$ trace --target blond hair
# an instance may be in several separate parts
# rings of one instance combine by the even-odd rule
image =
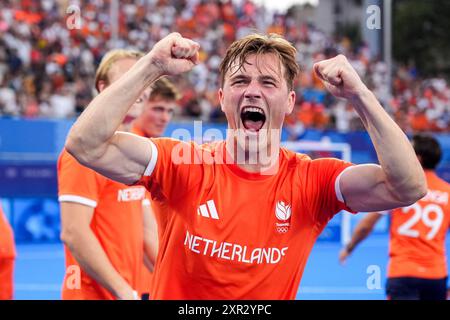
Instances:
[[[95,79],[95,87],[98,92],[100,92],[99,85],[100,81],[104,81],[106,85],[110,85],[108,74],[112,67],[114,63],[120,60],[125,59],[134,59],[138,60],[140,58],[144,55],[143,53],[135,50],[121,49],[114,49],[107,52],[103,57],[96,72]]]
[[[224,86],[225,75],[236,62],[238,63],[238,70],[246,63],[249,56],[254,54],[257,55],[273,53],[278,57],[280,62],[285,68],[285,79],[289,90],[292,90],[294,86],[294,80],[300,72],[299,66],[296,60],[296,48],[281,36],[277,34],[272,33],[268,35],[252,34],[245,37],[232,43],[228,49],[225,56],[220,65],[219,70],[220,72],[221,86]]]

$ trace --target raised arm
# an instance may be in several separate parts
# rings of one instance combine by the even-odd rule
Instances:
[[[410,205],[424,196],[427,190],[424,172],[407,137],[381,106],[374,95],[363,83],[354,69],[342,54],[334,58],[316,63],[314,69],[328,90],[336,97],[348,99],[356,110],[370,136],[376,151],[380,165],[357,165],[346,170],[340,175],[339,186],[346,204],[355,211],[380,211]]]
[[[198,60],[198,53],[199,45],[191,40],[184,38],[179,33],[172,33],[157,43],[150,52],[143,57],[124,75],[95,97],[75,123],[69,133],[65,147],[80,163],[110,178],[120,182],[129,184],[138,180],[142,175],[152,156],[150,141],[132,134],[117,131],[129,109],[145,89],[160,77],[166,75],[176,75],[191,70]]]

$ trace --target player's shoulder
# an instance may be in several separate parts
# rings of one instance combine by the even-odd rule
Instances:
[[[154,143],[156,146],[158,150],[165,150],[170,151],[174,149],[181,150],[197,150],[201,149],[203,145],[198,144],[194,141],[186,141],[173,138],[165,137],[159,137],[155,138],[150,138],[150,141]]]
[[[207,142],[198,142],[194,140],[186,141],[178,139],[167,137],[158,137],[154,138],[150,138],[151,141],[157,144],[162,145],[167,145],[172,146],[180,144],[188,145],[192,147],[197,149],[210,150],[214,150],[219,146],[223,145],[224,141],[222,140],[213,141]]]
[[[64,148],[61,152],[58,159],[58,168],[73,166],[78,167],[83,167],[68,151]]]
[[[291,164],[296,164],[307,163],[311,161],[311,159],[308,155],[301,153],[295,152],[286,148],[282,147],[281,149],[280,147],[281,155]]]
[[[151,137],[153,138],[149,138],[152,142],[160,144],[174,144],[179,143],[184,141],[178,139],[167,137]]]
[[[97,176],[101,178],[105,178],[93,170],[81,164],[65,149],[63,149],[58,159],[57,168],[58,174],[61,175],[64,171],[68,174],[64,176],[69,176],[73,179],[81,179],[86,178],[87,175],[93,175]]]
[[[225,145],[225,141],[221,140],[217,140],[219,141],[212,141],[199,144],[198,144],[195,142],[193,142],[193,147],[197,148],[205,152],[213,153],[221,151],[223,151],[223,149]]]
[[[426,172],[427,181],[428,187],[428,189],[439,189],[442,191],[450,192],[450,183],[443,179],[435,172]]]
[[[285,148],[281,148],[282,154],[289,164],[290,165],[308,166],[321,168],[322,167],[341,165],[345,162],[340,159],[328,157],[323,157],[312,159],[309,155],[301,153],[295,152],[291,150]]]
[[[196,141],[186,141],[170,138],[152,138],[151,140],[156,146],[158,153],[158,159],[164,162],[171,160],[174,164],[181,165],[185,165],[200,164],[211,165],[217,163],[222,163],[223,155],[225,148],[225,141],[222,140],[203,143],[200,143]]]

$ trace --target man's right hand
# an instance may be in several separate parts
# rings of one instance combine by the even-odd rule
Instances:
[[[340,252],[339,255],[339,262],[343,265],[345,264],[347,259],[350,254],[351,253],[347,250],[348,249],[344,247]]]
[[[152,64],[161,71],[161,76],[166,75],[177,75],[191,70],[199,61],[199,52],[200,45],[192,40],[183,37],[178,33],[171,33],[156,43],[148,55]]]
[[[118,300],[140,300],[140,298],[137,292],[138,291],[133,290],[130,286],[126,286],[119,292],[116,293],[116,296]]]

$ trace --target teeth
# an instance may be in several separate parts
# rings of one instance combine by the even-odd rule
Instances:
[[[242,111],[243,112],[256,112],[260,113],[264,115],[264,113],[263,109],[262,109],[258,107],[244,107]]]

